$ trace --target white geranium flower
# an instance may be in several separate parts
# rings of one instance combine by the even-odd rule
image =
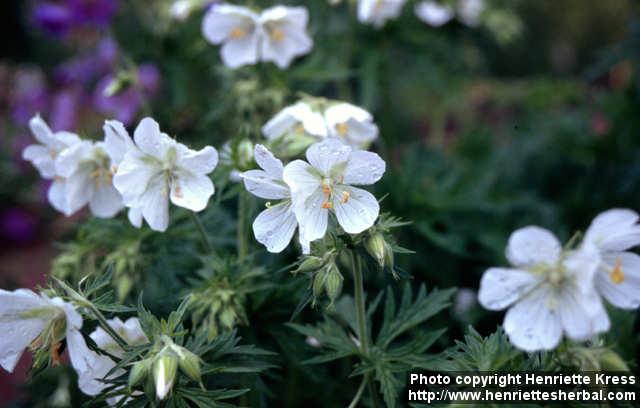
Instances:
[[[375,28],[380,28],[389,20],[397,18],[400,14],[406,0],[359,0],[357,13],[358,19],[361,23],[372,24]]]
[[[364,109],[348,103],[338,103],[327,108],[324,114],[329,135],[341,139],[346,143],[353,147],[364,149],[370,145],[378,136],[378,127],[374,124],[372,115]]]
[[[66,338],[67,348],[73,368],[79,373],[86,372],[92,364],[94,353],[88,348],[80,331],[82,327],[82,318],[72,305],[59,298],[49,298],[43,294],[39,295],[30,290],[20,289],[13,291],[0,290],[0,346],[0,364],[5,370],[12,372],[24,351],[28,347],[50,347],[53,353],[57,352],[58,344]]]
[[[92,357],[94,359],[88,371],[79,374],[79,387],[82,392],[88,395],[93,396],[100,394],[108,385],[103,381],[116,364],[112,359],[105,355],[99,355],[94,353]],[[138,319],[134,317],[130,318],[124,323],[117,317],[106,322],[130,345],[134,345],[146,343],[148,339],[142,330]],[[103,329],[99,327],[89,335],[100,349],[115,357],[123,357],[124,351],[112,337]],[[107,401],[110,405],[114,405],[118,403],[123,396],[109,398]],[[120,369],[111,374],[110,378],[115,378],[123,374],[124,370]]]
[[[172,18],[178,21],[183,21],[187,20],[192,13],[203,8],[215,0],[176,0],[169,6],[169,13]]]
[[[290,132],[306,133],[317,138],[325,138],[328,133],[324,119],[322,114],[313,110],[308,103],[302,102],[298,102],[293,105],[284,108],[265,124],[262,128],[262,132],[268,140],[272,140],[277,139]]]
[[[250,170],[242,173],[242,178],[248,191],[258,197],[266,199],[283,200],[275,204],[268,203],[267,208],[256,217],[253,224],[253,229],[256,240],[265,246],[269,252],[278,253],[285,249],[294,235],[298,223],[292,208],[291,193],[290,189],[283,179],[283,172],[284,168],[282,162],[278,159],[263,145],[257,144],[255,148],[254,155],[256,161],[262,170]],[[300,242],[304,253],[309,253],[309,242],[304,240],[300,232]]]
[[[207,40],[213,44],[223,44],[221,54],[224,64],[231,68],[254,64],[260,60],[274,62],[280,69],[288,67],[294,58],[308,53],[313,48],[313,42],[306,30],[308,22],[308,10],[304,7],[294,7],[276,6],[268,9],[259,14],[245,7],[226,4],[212,6],[203,20],[202,28],[203,34]]]
[[[292,60],[297,57],[309,53],[313,46],[313,41],[306,31],[308,20],[308,10],[304,7],[294,7],[276,6],[263,11],[259,18],[263,35],[261,43],[260,55],[262,60],[274,62],[279,68],[283,69],[289,66]]]
[[[474,27],[478,25],[479,20],[480,16],[485,9],[486,5],[484,0],[458,0],[458,17],[461,22],[466,25],[470,27]]]
[[[144,118],[134,132],[134,140],[137,148],[128,151],[119,166],[113,180],[116,189],[120,192],[127,207],[138,209],[151,228],[158,231],[167,230],[169,219],[169,199],[174,204],[196,212],[203,210],[214,191],[213,183],[207,175],[215,168],[218,162],[218,153],[213,147],[208,146],[198,151],[192,150],[161,132],[158,123],[150,118]]]
[[[639,215],[634,211],[627,209],[612,209],[599,214],[593,221],[585,234],[584,244],[595,246],[599,250],[602,259],[595,277],[595,286],[599,293],[615,306],[624,309],[636,309],[640,304],[640,256],[627,250],[640,244],[640,232]]]
[[[259,59],[259,49],[262,32],[259,22],[259,15],[246,7],[224,4],[212,6],[205,16],[202,25],[202,31],[205,38],[212,44],[224,44],[221,49],[221,56],[225,65],[231,68],[237,68],[244,65],[249,65],[257,63]]]
[[[308,148],[306,155],[308,162],[296,159],[284,168],[283,177],[291,190],[295,213],[304,238],[308,241],[319,239],[325,235],[330,211],[334,213],[340,226],[348,233],[354,234],[362,232],[372,226],[379,214],[379,205],[375,197],[365,190],[351,186],[354,185],[369,185],[379,181],[385,170],[385,163],[377,154],[353,149],[336,138],[329,138]]]
[[[585,340],[609,328],[609,319],[593,284],[593,278],[600,260],[597,251],[592,246],[583,246],[580,250],[563,251],[557,238],[549,231],[539,227],[531,226],[517,230],[511,235],[506,251],[506,256],[513,268],[490,268],[484,274],[480,282],[479,301],[488,310],[500,310],[509,308],[504,321],[504,328],[511,342],[517,347],[525,351],[548,350],[555,348],[564,334],[574,340]]]
[[[54,208],[68,216],[73,212],[67,207],[66,180],[56,173],[55,161],[63,150],[80,142],[80,138],[75,134],[65,131],[53,132],[38,114],[30,120],[29,126],[36,140],[41,143],[27,146],[22,154],[23,159],[31,162],[36,168],[44,179],[53,179],[52,184],[48,191],[48,200]]]
[[[434,27],[439,27],[450,21],[455,15],[454,10],[449,6],[445,4],[441,4],[435,1],[429,0],[425,1],[422,1],[415,6],[415,13],[420,20]]]

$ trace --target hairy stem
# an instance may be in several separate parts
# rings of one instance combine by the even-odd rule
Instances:
[[[239,199],[238,212],[237,242],[238,260],[242,262],[247,255],[248,251],[248,246],[246,234],[246,225],[248,208],[247,195],[244,191],[241,191],[238,198]]]
[[[207,253],[213,254],[213,248],[210,243],[205,230],[204,226],[196,213],[192,211],[188,211],[196,227],[202,240],[203,246]]]

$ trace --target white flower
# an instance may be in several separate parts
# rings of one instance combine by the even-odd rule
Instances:
[[[318,138],[323,138],[327,136],[327,128],[322,114],[311,109],[311,107],[306,102],[297,102],[296,104],[286,107],[279,112],[262,127],[262,132],[268,140],[273,140],[279,138],[288,133],[293,132],[305,133]]]
[[[459,0],[458,5],[458,17],[461,22],[469,27],[473,27],[477,26],[480,16],[486,7],[484,0]]]
[[[0,344],[0,364],[5,370],[12,372],[24,351],[28,347],[33,344],[57,350],[58,343],[66,338],[67,348],[73,368],[79,373],[88,371],[96,354],[89,350],[80,331],[82,327],[82,318],[72,305],[59,298],[50,298],[42,294],[39,295],[30,290],[20,289],[11,292],[0,289]]]
[[[309,53],[314,43],[305,30],[309,19],[306,7],[294,7],[276,6],[263,11],[260,15],[245,7],[226,4],[220,4],[212,7],[205,16],[202,25],[202,33],[208,41],[214,44],[224,44],[221,49],[221,54],[224,64],[231,68],[254,64],[260,60],[274,62],[279,68],[286,68],[294,58]]]
[[[275,204],[268,203],[267,208],[256,217],[253,224],[253,229],[256,240],[265,246],[269,252],[278,253],[285,249],[294,235],[298,223],[292,208],[291,195],[290,189],[283,179],[283,164],[266,148],[259,144],[255,146],[254,158],[262,170],[248,170],[241,175],[247,190],[256,196],[266,199],[283,200]],[[309,242],[305,241],[300,232],[300,242],[304,253],[309,253]]]
[[[37,115],[30,120],[29,125],[32,133],[40,144],[31,145],[26,147],[22,155],[23,159],[32,162],[43,178],[48,179],[53,179],[52,184],[48,191],[48,200],[54,208],[68,216],[73,212],[67,207],[66,181],[56,173],[55,161],[63,150],[80,142],[80,138],[75,134],[66,131],[52,132],[48,126],[40,116]]]
[[[100,394],[108,385],[103,381],[116,364],[112,359],[105,355],[99,355],[94,353],[92,357],[94,359],[88,371],[79,374],[79,387],[82,392],[88,395],[93,396]],[[117,317],[106,322],[130,345],[142,344],[149,341],[148,340],[141,327],[138,319],[134,317],[130,318],[124,323]],[[123,357],[124,351],[112,337],[103,328],[99,327],[91,333],[90,337],[100,349],[115,357]],[[112,373],[108,378],[115,378],[123,374],[125,370],[119,369]],[[123,397],[119,396],[110,398],[107,400],[110,405],[114,405]]]
[[[640,256],[627,250],[640,244],[640,227],[638,214],[634,211],[626,209],[612,209],[599,214],[593,221],[585,234],[583,245],[593,245],[600,251],[601,261],[595,277],[595,286],[599,293],[615,306],[624,309],[636,309],[640,304]]]
[[[362,23],[372,24],[375,28],[381,28],[386,22],[388,20],[397,18],[400,14],[406,0],[359,0],[357,13],[358,15],[358,20]]]
[[[306,240],[311,241],[322,238],[326,233],[329,211],[333,212],[344,231],[351,234],[359,233],[371,227],[379,215],[379,205],[375,197],[365,190],[351,186],[354,185],[369,185],[379,181],[385,170],[385,163],[377,154],[353,149],[336,138],[329,138],[312,146],[306,151],[307,162],[300,160],[293,161],[284,168],[283,178],[291,189],[294,210],[303,236]]]
[[[176,0],[170,5],[169,9],[169,13],[172,18],[178,21],[186,21],[193,12],[202,8],[214,0]]]
[[[224,44],[221,49],[221,56],[225,65],[231,68],[236,68],[245,65],[249,65],[257,63],[259,59],[259,50],[261,35],[261,28],[259,24],[259,15],[245,7],[226,4],[212,6],[206,14],[202,24],[202,31],[205,38],[213,44]]]
[[[324,114],[329,135],[339,138],[351,146],[362,149],[368,147],[378,136],[378,128],[373,122],[373,118],[371,114],[364,109],[348,103],[338,103],[327,108]]]
[[[504,328],[511,342],[517,347],[526,351],[549,350],[557,346],[563,334],[574,340],[585,340],[598,333],[608,330],[610,323],[600,298],[593,285],[593,278],[599,262],[598,252],[592,247],[584,246],[578,250],[563,251],[559,242],[552,233],[539,227],[529,226],[516,231],[511,235],[506,251],[506,256],[513,268],[490,268],[484,274],[480,282],[479,301],[488,310],[501,310],[509,307],[504,322]]]
[[[85,205],[88,204],[93,215],[104,218],[111,218],[123,208],[122,197],[113,185],[113,176],[119,164],[128,150],[135,148],[122,123],[113,120],[106,121],[103,127],[105,134],[104,142],[81,141],[66,149],[60,154],[55,163],[57,174],[66,180],[66,192],[67,208],[70,213],[76,212]]]
[[[263,11],[260,17],[260,23],[262,27],[263,36],[261,44],[261,59],[264,61],[270,61],[275,63],[279,68],[283,69],[289,66],[292,60],[297,57],[309,53],[313,46],[313,41],[306,31],[308,20],[308,10],[304,7],[294,7],[276,6]]]
[[[134,132],[134,140],[137,148],[128,150],[117,170],[113,180],[116,189],[122,194],[124,203],[128,207],[138,209],[151,228],[158,231],[167,230],[169,219],[169,199],[174,204],[196,212],[203,210],[214,191],[214,186],[208,175],[218,164],[218,153],[213,147],[208,146],[198,151],[192,150],[161,132],[158,123],[150,118],[144,118]]]
[[[422,1],[415,6],[415,13],[419,19],[434,27],[439,27],[450,21],[454,16],[454,10],[447,5],[438,3],[435,1],[429,0],[427,1]]]

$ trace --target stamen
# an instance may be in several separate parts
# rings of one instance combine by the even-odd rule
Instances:
[[[349,130],[348,126],[347,124],[343,122],[344,123],[339,123],[335,125],[336,130],[339,135],[344,137],[345,136],[346,136]]]
[[[324,209],[331,209],[333,208],[333,204],[331,202],[327,201],[325,201],[322,205],[321,207]]]
[[[328,186],[324,184],[323,183],[322,190],[325,195],[330,195],[331,191],[331,188]]]
[[[343,196],[341,200],[341,203],[345,204],[349,201],[350,195],[351,194],[347,191],[344,191],[343,194]]]
[[[117,165],[112,165],[110,169],[111,174],[113,175],[117,173],[117,169],[118,169]]]
[[[239,27],[235,27],[230,31],[229,36],[232,40],[237,40],[241,39],[245,37],[247,33],[246,32],[243,28]]]
[[[270,35],[271,39],[277,42],[279,42],[281,41],[285,38],[285,34],[283,30],[278,28],[275,28],[271,30]]]
[[[611,281],[615,284],[619,284],[623,282],[624,282],[625,276],[622,267],[622,263],[620,258],[617,258],[614,267],[610,273],[610,275]]]
[[[266,202],[265,206],[266,208],[270,208],[272,207],[272,203],[270,202]]]
[[[339,179],[339,183],[342,184],[344,181],[344,175],[340,175]]]
[[[59,349],[61,345],[60,343],[56,343],[51,346],[50,350],[51,354],[52,366],[56,366],[60,365],[61,361],[59,350]]]
[[[182,193],[181,188],[178,184],[175,188],[175,193],[174,193],[177,198],[181,198],[183,197]]]

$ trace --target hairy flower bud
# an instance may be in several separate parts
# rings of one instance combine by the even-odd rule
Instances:
[[[297,269],[293,271],[294,274],[301,273],[311,272],[315,271],[319,269],[324,265],[324,261],[322,258],[315,256],[308,256],[302,261]]]
[[[151,360],[148,359],[136,362],[132,367],[129,374],[128,385],[130,389],[138,384],[148,375],[151,364]]]
[[[384,238],[383,234],[379,233],[373,233],[365,242],[365,247],[369,254],[377,261],[381,268],[388,267],[393,268],[393,252]]]
[[[314,300],[320,297],[324,290],[326,277],[327,277],[326,269],[321,269],[315,274],[312,289]]]
[[[600,355],[599,360],[601,368],[606,371],[629,371],[629,367],[619,355],[615,352],[611,350],[607,349]]]
[[[160,400],[164,400],[173,387],[176,378],[178,365],[178,358],[174,352],[164,349],[155,359],[153,369],[153,376],[157,398]]]
[[[343,277],[334,262],[327,267],[326,277],[324,285],[326,292],[332,304],[339,296],[341,292],[342,288],[343,281]]]
[[[178,354],[179,358],[179,366],[182,372],[194,381],[199,382],[201,381],[201,374],[200,359],[197,355],[183,347],[175,346],[179,350]]]

